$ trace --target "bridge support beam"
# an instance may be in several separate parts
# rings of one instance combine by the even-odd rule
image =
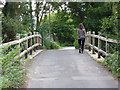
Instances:
[[[30,40],[30,48],[32,45],[32,37]],[[32,55],[32,50],[30,50],[30,55]],[[33,33],[30,33],[30,37],[32,34]]]
[[[89,35],[88,39],[88,43],[91,44],[91,37]],[[91,47],[89,45],[89,51],[91,51]],[[90,31],[87,33],[91,34],[91,31]]]
[[[25,50],[27,50],[28,46],[28,40],[26,40],[25,45]],[[28,53],[29,52],[25,53],[25,58],[28,58]],[[28,35],[26,33],[25,35],[26,39]]]
[[[36,43],[36,38],[37,37],[33,38],[34,46]],[[34,48],[34,52],[36,52],[36,48]],[[37,33],[34,32],[33,34],[35,35]]]
[[[36,38],[36,43],[39,43],[40,44],[39,39],[41,38],[37,37]],[[40,49],[40,45],[35,48],[38,50]],[[37,33],[36,31],[36,35],[39,35],[38,31]]]
[[[96,38],[92,37],[92,43],[94,47],[95,45],[95,39]],[[92,49],[92,54],[95,54],[95,50],[93,46]],[[93,32],[93,35],[95,35],[95,32]]]
[[[101,41],[98,37],[98,49],[101,49]],[[98,58],[100,58],[101,54],[98,50]],[[99,35],[100,37],[100,34]]]
[[[109,44],[107,40],[107,36],[106,38],[106,45],[105,49],[107,50],[105,50],[108,54],[109,52]]]

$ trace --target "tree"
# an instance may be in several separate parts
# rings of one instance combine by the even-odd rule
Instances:
[[[19,3],[15,2],[17,3],[13,3],[9,2],[10,3],[7,2],[3,9],[4,18],[3,19],[3,29],[2,33],[3,33],[4,42],[8,42],[9,41],[14,40],[16,34],[15,29],[15,27],[11,24],[14,23],[15,25],[14,21],[17,16],[19,16],[20,13],[18,12],[20,11],[18,7],[19,5]],[[18,22],[17,18],[15,22],[17,23]]]
[[[111,12],[112,10],[112,14],[109,16],[102,19],[101,22],[102,23],[100,27],[101,29],[101,34],[108,37],[109,38],[117,39],[118,37],[118,18],[117,20],[118,16],[118,12],[117,7],[118,9],[118,3],[112,2],[114,3],[110,3],[108,4],[112,6]]]
[[[86,2],[80,2],[78,3],[69,3],[68,6],[70,8],[71,12],[70,12],[72,15],[72,17],[74,21],[74,23],[76,26],[77,27],[79,23],[83,23],[85,26],[87,30],[92,31],[96,31],[96,34],[99,30],[100,32],[100,28],[99,26],[101,25],[100,20],[105,17],[110,16],[112,13],[112,7],[109,3],[101,2],[100,3],[96,2],[92,3],[94,2],[87,3],[89,2],[85,3]]]
[[[11,2],[7,2],[4,8],[3,9],[3,13],[4,15],[3,20],[3,24],[2,22],[3,26],[3,31],[2,29],[3,33],[3,40],[4,38],[3,42],[8,42],[16,39],[16,34],[19,33],[28,33],[28,31],[32,31],[33,29],[34,19],[33,21],[32,12],[31,3],[27,2],[13,2],[15,3]]]
[[[74,25],[71,24],[72,21],[70,16],[69,15],[66,11],[67,10],[64,10],[60,12],[52,15],[51,20],[51,32],[54,39],[58,41],[62,44],[66,43],[71,44],[73,43],[74,39]]]

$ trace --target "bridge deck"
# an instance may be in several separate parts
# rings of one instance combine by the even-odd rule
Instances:
[[[27,75],[28,77],[27,84],[26,88],[118,88],[118,83],[106,69],[101,65],[95,61],[85,52],[83,54],[79,54],[77,50],[73,49],[63,49],[59,50],[47,50],[42,52],[36,57],[31,61],[30,66],[27,67],[28,71]]]

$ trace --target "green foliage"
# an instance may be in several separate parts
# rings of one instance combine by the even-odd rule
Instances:
[[[18,56],[19,54],[19,48],[16,47],[11,50],[12,51],[7,52],[9,48],[8,47],[8,46],[5,47],[1,48],[0,51],[1,51],[0,54],[1,54],[0,56],[0,60],[2,65],[2,69],[0,73],[1,73],[0,82],[0,88],[19,88],[21,84],[24,80],[25,70],[23,64],[23,62],[22,64],[20,60],[23,59]]]
[[[63,42],[65,43],[61,44],[62,47],[69,46],[73,46],[73,43],[71,42]]]
[[[112,56],[106,57],[104,62],[102,63],[107,66],[108,69],[112,71],[113,75],[118,76],[116,77],[120,77],[120,69],[119,65],[120,65],[118,58],[118,53],[114,53]]]
[[[48,39],[47,38],[44,42],[44,47],[47,49],[60,49],[61,47],[58,43],[52,40]]]
[[[73,44],[74,44],[75,48],[76,49],[80,48],[78,46],[78,40],[75,40]]]
[[[118,31],[117,27],[117,23],[116,18],[118,17],[112,16],[107,17],[109,18],[105,18],[101,20],[102,25],[101,26],[101,31],[102,35],[107,36],[109,38],[116,39],[117,37]]]
[[[100,33],[103,35],[109,37],[107,38],[115,39],[119,40],[119,36],[118,38],[119,33],[117,32],[119,32],[118,29],[119,31],[118,26],[118,18],[117,20],[118,16],[118,12],[117,8],[119,4],[117,3],[110,3],[112,7],[112,11],[111,9],[112,13],[111,15],[104,18],[99,21],[101,22],[100,29],[101,27]]]
[[[3,15],[4,15],[2,19],[2,23],[3,29],[2,28],[3,40],[4,38],[3,42],[8,42],[16,39],[16,33],[21,33],[19,34],[23,33],[22,34],[26,33],[31,32],[35,29],[32,28],[34,28],[33,26],[34,20],[33,20],[30,12],[31,12],[30,8],[29,7],[29,3],[21,2],[22,3],[18,2],[10,3],[12,2],[7,2],[3,9]]]
[[[74,40],[74,25],[71,25],[72,20],[71,20],[69,16],[65,11],[61,11],[61,12],[54,14],[53,12],[50,16],[50,20],[47,18],[45,22],[43,22],[38,31],[40,32],[43,38],[43,40],[44,42],[49,35],[53,40],[54,41],[58,42],[61,44],[59,45],[64,45],[69,46],[67,45],[72,45]]]
[[[96,31],[96,32],[100,31],[100,28],[99,27],[101,24],[99,20],[100,20],[105,17],[110,16],[112,13],[112,8],[110,3],[100,2],[101,3],[95,2],[88,2],[90,3],[86,2],[88,3],[82,2],[77,3],[79,2],[69,2],[68,7],[70,8],[71,12],[70,11],[73,21],[73,22],[77,28],[79,24],[79,23],[83,23],[84,24],[86,29],[88,30],[86,31]]]
[[[43,43],[42,42],[43,46],[45,49],[58,49],[62,47],[56,41],[52,39],[52,37],[49,37],[49,23],[48,22],[45,22],[38,28],[38,32],[40,32],[41,35],[42,35],[42,41],[43,41]],[[51,39],[50,39],[51,38]]]
[[[73,34],[74,36],[72,27],[68,26],[69,25],[65,25],[55,24],[55,22],[52,26],[52,28],[53,38],[56,39],[56,37],[61,44],[62,44],[66,42],[71,43],[73,42],[74,38]]]
[[[61,12],[54,14],[51,15],[51,23],[50,21],[51,25],[50,23],[51,29],[50,28],[51,32],[51,33],[53,37],[53,39],[57,41],[62,45],[65,44],[63,45],[67,44],[65,45],[71,45],[73,43],[74,39],[74,24],[73,26],[72,21],[73,21],[70,16],[66,11],[67,10],[62,10]]]
[[[8,17],[4,17],[3,20],[3,32],[2,30],[4,40],[8,41],[5,39],[10,39],[14,40],[16,37],[15,38],[17,32],[18,33],[27,33],[25,32],[30,31],[25,28],[27,27],[23,25],[22,22],[19,22],[19,18],[17,17],[13,18],[15,19]]]

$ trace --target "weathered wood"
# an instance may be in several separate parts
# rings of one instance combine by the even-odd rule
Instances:
[[[40,37],[40,35],[34,35],[30,36],[23,38],[19,40],[15,40],[10,42],[1,44],[0,47],[6,46],[9,45],[7,46],[15,45],[19,43],[21,43],[29,39],[36,37]]]
[[[36,37],[34,37],[34,46],[36,43]],[[36,52],[36,48],[34,48],[34,52]],[[34,32],[34,35],[36,35],[36,32]]]
[[[112,43],[120,43],[120,41],[114,40],[109,38],[107,39],[105,37],[97,35],[89,34],[86,35],[90,37],[98,38],[103,41],[106,41],[107,40],[107,42]]]
[[[108,46],[107,37],[105,42],[106,42],[105,46],[106,44],[105,49],[105,50],[108,54],[108,47],[107,49]]]
[[[91,44],[91,36],[88,36],[88,43]],[[89,45],[89,51],[91,51],[91,47]],[[87,32],[90,33],[88,35],[92,34],[91,33],[91,31]]]
[[[21,51],[20,52],[20,43],[17,44],[19,49],[19,55]],[[18,40],[20,40],[20,33],[17,37]]]
[[[87,44],[89,41],[89,37],[86,36],[85,41],[85,48],[88,49],[89,47],[88,48]],[[88,31],[87,34],[89,34]]]
[[[29,51],[31,56],[32,54],[32,50],[33,50],[37,47],[41,45],[41,43],[37,41],[40,41],[41,37],[42,36],[37,33],[33,33],[35,34],[33,36],[31,32],[30,35],[31,36],[25,35],[24,39],[23,37],[21,40],[19,36],[18,38],[19,40],[12,41],[7,43],[1,44],[0,47],[8,46],[17,45],[18,45],[19,48],[21,46],[19,45],[23,42],[25,42],[25,46],[24,51],[20,52],[20,57],[25,56],[26,59],[28,57],[28,53]],[[30,45],[28,45],[28,40],[30,40]],[[32,39],[34,39],[34,44],[32,43]],[[29,47],[28,48],[28,46],[29,46]]]
[[[39,39],[41,38],[37,37],[37,41],[36,39],[37,43],[39,43]],[[37,50],[40,49],[40,44],[38,47],[37,45]],[[36,34],[39,35],[38,31]]]
[[[101,49],[101,41],[98,37],[98,49]],[[101,53],[98,51],[98,58],[100,58]],[[100,34],[99,35],[100,37]]]
[[[38,35],[40,35],[39,39],[40,37],[39,42],[41,44],[42,44],[42,38],[41,34]],[[43,45],[41,45],[41,46],[42,46]]]
[[[106,56],[110,55],[109,54],[95,46],[94,46],[91,44],[86,44],[89,46],[93,48],[99,52],[105,55]]]
[[[32,37],[30,40],[30,48],[32,45]],[[32,50],[30,50],[30,55],[32,55]],[[29,34],[32,35],[32,33]]]
[[[34,44],[34,45],[30,47],[26,50],[23,51],[20,55],[20,57],[24,55],[26,54],[24,53],[26,53],[38,46],[40,44]]]
[[[95,39],[96,38],[92,37],[92,45],[95,46]],[[95,54],[95,51],[93,47],[92,50],[92,54]],[[93,36],[95,33],[96,32],[93,32]]]
[[[95,49],[98,53],[98,58],[100,58],[101,54],[101,53],[106,56],[110,55],[109,52],[109,43],[113,43],[117,44],[120,43],[120,41],[115,40],[111,39],[101,36],[100,37],[100,33],[99,35],[95,35],[93,32],[93,34],[89,33],[87,33],[87,38],[89,38],[89,39],[87,43],[88,46],[92,48],[92,52],[93,54]],[[101,49],[101,41],[105,41],[106,42],[105,45],[105,51]],[[99,39],[98,40],[98,47],[95,46],[95,38]],[[90,41],[90,40],[92,36],[92,45]],[[90,49],[89,48],[89,50],[90,50]]]
[[[27,50],[28,46],[28,40],[26,40],[25,43],[25,50]],[[29,57],[28,56],[28,52],[25,53],[25,58]],[[28,36],[26,33],[25,35],[26,39]]]
[[[38,37],[35,38],[36,42],[37,44],[38,42]],[[37,45],[36,50],[38,50],[38,46]],[[39,35],[37,34],[39,33],[35,32],[36,35]]]

